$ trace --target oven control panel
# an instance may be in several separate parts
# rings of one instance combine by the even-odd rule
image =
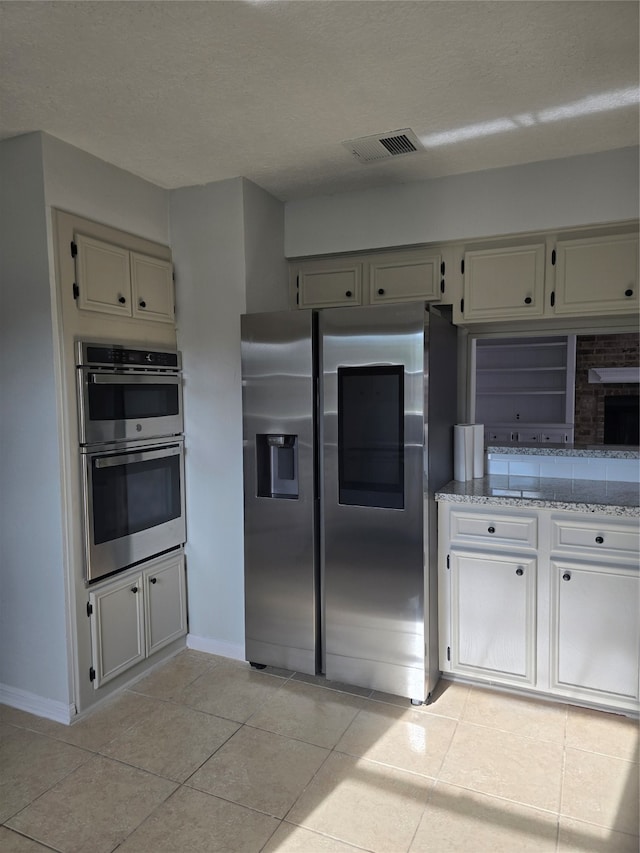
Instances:
[[[153,350],[116,345],[94,344],[81,341],[78,345],[78,365],[83,367],[130,368],[152,367],[156,369],[179,370],[181,366],[180,353],[176,350]]]

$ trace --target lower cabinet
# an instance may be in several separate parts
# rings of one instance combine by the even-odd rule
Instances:
[[[632,699],[637,698],[640,666],[640,577],[636,568],[551,560],[552,634],[551,645],[551,688],[563,693],[576,690],[582,695],[589,693],[599,701],[606,695],[614,703],[621,698]]]
[[[470,504],[442,501],[439,506],[439,625],[441,670],[454,676],[542,693],[596,706],[637,713],[640,709],[640,574],[638,566],[638,523],[636,519],[549,509],[483,504],[475,508]]]
[[[88,611],[91,619],[93,684],[96,689],[183,635],[187,632],[186,590],[184,556],[180,554],[159,559],[142,569],[134,570],[96,587],[89,592]]]
[[[535,682],[535,627],[536,563],[535,559],[504,556],[491,556],[480,553],[464,553],[450,550],[452,642],[447,654],[453,668],[460,672],[496,679],[518,680],[527,683]]]

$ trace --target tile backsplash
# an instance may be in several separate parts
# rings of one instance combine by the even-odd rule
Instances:
[[[504,454],[496,452],[487,452],[487,473],[517,476],[548,477],[568,479],[628,482],[638,482],[640,478],[640,463],[638,459],[604,458],[564,455],[560,457],[545,455],[538,456],[527,454]]]

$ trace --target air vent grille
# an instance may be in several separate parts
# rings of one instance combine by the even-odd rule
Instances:
[[[380,139],[381,144],[394,156],[400,154],[409,153],[418,149],[413,144],[405,134],[401,134],[401,135]]]
[[[360,163],[370,163],[415,153],[424,150],[415,133],[410,129],[403,129],[345,141],[343,145],[349,149]]]

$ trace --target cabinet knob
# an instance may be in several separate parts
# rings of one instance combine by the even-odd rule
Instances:
[[[570,581],[571,577],[571,575],[569,572],[565,572],[562,576],[563,581]]]
[[[491,534],[495,533],[495,527],[493,526],[489,526],[488,528],[488,532]]]
[[[633,296],[633,289],[629,288],[625,290],[625,295],[626,297],[630,297]]]
[[[345,296],[349,298],[352,296],[352,292],[351,290],[347,290],[345,293]]]
[[[119,296],[118,300],[120,304],[125,304],[126,302],[126,298],[123,296]]]
[[[156,584],[157,582],[157,578],[153,577],[149,579],[151,584]]]
[[[526,297],[524,301],[526,305],[527,304],[528,305],[532,303],[532,298],[530,297]]]
[[[595,537],[595,541],[597,544],[601,544],[605,541],[604,540],[603,536],[599,535]]]
[[[379,288],[378,291],[378,295],[384,295],[385,291],[383,288]]]
[[[139,587],[135,586],[131,588],[131,592],[135,594],[136,593],[138,592],[138,588]]]
[[[518,567],[516,570],[516,574],[517,576],[521,576],[524,574],[524,570],[522,567]]]
[[[144,300],[140,300],[139,303],[139,307],[144,308],[146,308],[146,303]]]

